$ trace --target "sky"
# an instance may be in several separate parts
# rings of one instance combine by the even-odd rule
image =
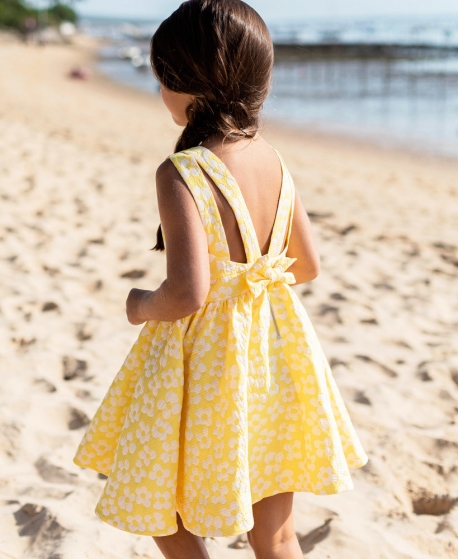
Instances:
[[[278,20],[306,19],[310,17],[368,17],[382,15],[402,15],[410,16],[458,14],[458,0],[248,0],[247,3],[257,10],[263,18],[271,22]],[[160,19],[169,15],[181,2],[177,0],[82,0],[75,3],[79,12],[84,15],[99,15],[117,17]]]

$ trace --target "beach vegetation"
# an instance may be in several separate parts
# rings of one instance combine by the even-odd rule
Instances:
[[[58,25],[64,21],[69,21],[75,24],[78,20],[78,14],[70,4],[66,2],[54,0],[50,1],[48,7],[39,9],[29,2],[18,0],[0,0],[0,28],[13,29],[11,30],[23,31],[32,26],[34,21],[36,26],[51,25]]]

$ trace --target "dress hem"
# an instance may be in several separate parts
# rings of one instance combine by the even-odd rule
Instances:
[[[308,493],[320,496],[328,496],[340,494],[355,489],[352,480],[349,485],[341,487],[336,491],[332,493],[316,493],[310,490],[310,488],[304,488],[291,490],[281,490],[274,492],[268,492],[251,504],[253,505],[265,498],[273,496],[278,494],[291,492],[294,493]],[[175,508],[179,515],[186,530],[196,536],[204,538],[206,537],[232,537],[247,533],[249,531],[253,528],[254,524],[248,529],[241,531],[226,533],[219,530],[217,531],[222,533],[215,536],[215,530],[211,530],[207,533],[198,533],[187,527],[182,515],[181,507],[176,503]],[[110,523],[95,509],[96,516],[103,522],[115,528],[124,532],[139,536],[152,537],[162,537],[176,534],[178,531],[178,526],[176,531],[171,534],[163,531],[159,533],[131,531],[121,528]],[[358,469],[364,467],[368,462],[368,457],[364,462],[357,466],[353,466],[348,469]],[[99,473],[94,468],[88,468]]]

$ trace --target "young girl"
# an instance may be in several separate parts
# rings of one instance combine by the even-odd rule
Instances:
[[[77,464],[109,476],[95,512],[104,521],[122,530],[153,537],[167,559],[208,559],[202,536],[232,536],[246,532],[257,559],[303,559],[293,525],[292,508],[294,491],[333,494],[353,488],[348,468],[362,467],[367,461],[306,312],[290,285],[312,281],[319,272],[319,258],[309,221],[282,157],[260,136],[260,111],[270,89],[274,46],[261,16],[241,0],[188,0],[160,25],[151,42],[151,63],[161,86],[163,101],[177,124],[184,127],[174,153],[157,170],[157,191],[161,222],[156,250],[167,249],[167,278],[156,291],[131,290],[127,300],[127,315],[131,324],[146,323],[90,425],[74,459]]]

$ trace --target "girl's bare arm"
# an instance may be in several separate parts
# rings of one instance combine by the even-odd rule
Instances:
[[[292,229],[287,256],[293,258],[297,258],[297,261],[286,271],[294,273],[296,280],[296,284],[306,283],[314,279],[318,276],[320,269],[320,259],[316,241],[314,236],[309,218],[298,194],[296,190]]]
[[[140,324],[148,320],[175,321],[194,313],[204,304],[210,287],[210,274],[207,239],[195,201],[183,180],[171,161],[167,160],[158,169],[156,176],[157,197],[161,223],[166,241],[167,269],[167,278],[156,291],[149,291],[134,289],[130,291],[126,304],[126,310],[129,323]]]

